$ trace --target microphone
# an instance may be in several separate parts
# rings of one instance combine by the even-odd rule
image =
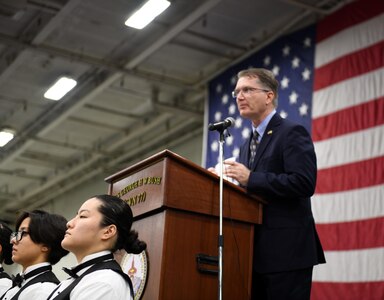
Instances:
[[[235,119],[231,117],[229,117],[224,120],[216,123],[211,123],[208,125],[208,129],[211,131],[218,130],[218,131],[222,131],[229,127],[230,127],[234,126],[235,122]]]

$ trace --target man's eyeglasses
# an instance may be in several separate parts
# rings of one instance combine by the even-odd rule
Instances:
[[[24,235],[28,235],[30,233],[28,232],[23,230],[21,231],[12,232],[10,236],[10,241],[11,243],[14,238],[17,242],[20,242],[22,239]]]
[[[240,92],[245,96],[247,96],[252,93],[257,91],[268,92],[269,92],[269,90],[257,88],[251,87],[244,87],[244,88],[232,91],[232,96],[233,98],[237,98],[240,93]]]

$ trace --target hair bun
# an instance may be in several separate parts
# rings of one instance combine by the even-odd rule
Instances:
[[[127,253],[139,254],[140,253],[147,248],[147,247],[146,243],[138,239],[138,234],[136,231],[132,230],[131,230],[128,237],[127,238],[126,243],[124,249],[125,249]]]

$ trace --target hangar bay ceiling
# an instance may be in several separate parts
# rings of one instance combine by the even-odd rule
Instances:
[[[10,143],[0,149],[0,219],[13,220],[18,210],[38,207],[100,174],[109,175],[141,159],[203,133],[206,83],[225,69],[248,56],[275,39],[291,31],[315,22],[344,5],[349,1],[325,0],[272,0],[266,1],[244,0],[171,0],[171,6],[152,23],[141,30],[126,27],[124,22],[144,1],[133,0],[0,0],[0,128],[10,128],[16,131],[16,136]],[[74,77],[78,82],[77,86],[59,102],[43,98],[46,89],[62,75]]]

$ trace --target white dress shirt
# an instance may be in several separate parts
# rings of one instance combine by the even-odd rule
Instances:
[[[48,297],[57,286],[55,283],[49,282],[39,282],[29,286],[22,291],[18,298],[20,300],[46,300]],[[21,287],[16,286],[9,290],[4,297],[3,300],[8,300],[12,298],[20,289],[23,286],[38,275],[35,275],[22,282]],[[45,266],[49,266],[51,264],[47,263],[41,263],[28,267],[23,274],[27,274],[32,271],[38,268]]]
[[[129,285],[122,276],[113,270],[104,269],[95,271],[84,276],[73,289],[70,294],[70,299],[73,300],[133,300]],[[72,283],[76,279],[70,278],[61,282],[58,288],[49,300],[54,299],[57,295]],[[102,251],[97,253],[86,256],[81,263],[82,263],[94,258],[111,253],[110,251]],[[81,275],[88,270],[92,266],[90,266],[77,272],[77,275]]]
[[[8,290],[12,287],[12,280],[8,278],[0,278],[0,297]],[[0,268],[2,268],[2,266],[0,263]]]

